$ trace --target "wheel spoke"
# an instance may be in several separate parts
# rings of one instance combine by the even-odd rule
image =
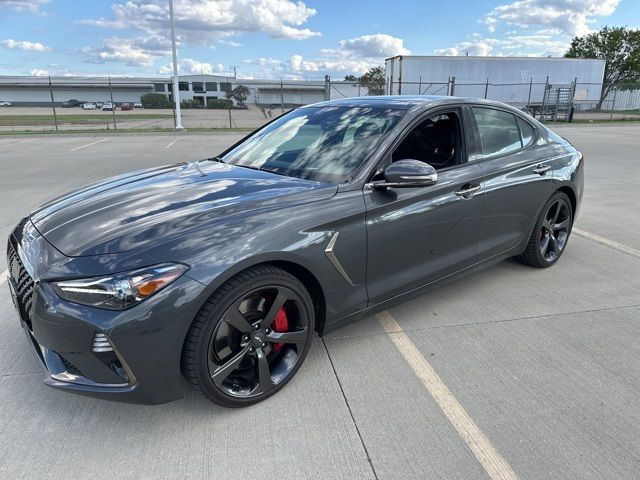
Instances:
[[[550,240],[550,235],[551,234],[547,233],[544,238],[544,240],[541,246],[540,247],[540,251],[543,256],[546,256],[547,251],[549,246]]]
[[[558,242],[556,238],[553,234],[550,234],[550,238],[552,246],[553,246],[553,250],[556,255],[560,253],[559,251],[559,247]]]
[[[271,379],[270,369],[267,358],[262,349],[258,348],[256,351],[258,362],[258,372],[259,386],[258,384],[259,393],[265,394],[271,391],[275,386]]]
[[[556,209],[552,219],[550,222],[551,224],[552,225],[556,223],[559,217],[562,207],[562,202],[560,201],[559,200],[556,204]]]
[[[268,341],[276,343],[295,344],[304,344],[308,336],[306,327],[303,331],[281,332],[272,332],[265,337]]]
[[[239,306],[237,302],[224,313],[223,319],[224,321],[238,330],[243,333],[248,333],[252,331],[252,327],[250,323],[246,320],[238,308]]]
[[[555,231],[563,229],[568,227],[570,223],[569,219],[567,218],[559,223],[555,223],[553,227],[554,232]]]
[[[273,322],[278,312],[283,306],[284,304],[290,297],[287,291],[279,288],[277,295],[265,316],[263,320],[264,322],[264,327],[270,326]]]
[[[221,386],[223,382],[232,372],[236,370],[242,361],[245,357],[249,350],[249,346],[246,346],[232,358],[221,366],[215,369],[211,375],[214,382],[217,386]]]

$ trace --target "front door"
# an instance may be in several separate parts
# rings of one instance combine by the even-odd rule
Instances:
[[[482,169],[476,164],[467,162],[462,119],[459,110],[439,112],[419,123],[401,142],[390,157],[391,161],[412,158],[431,164],[439,172],[436,185],[418,188],[365,189],[364,193],[367,212],[367,285],[370,306],[448,275],[473,264],[477,256],[477,240],[483,209]]]

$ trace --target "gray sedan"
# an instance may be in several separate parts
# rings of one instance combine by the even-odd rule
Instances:
[[[346,99],[303,107],[279,117],[214,158],[135,172],[90,185],[50,202],[21,220],[8,241],[9,285],[28,343],[42,364],[47,385],[71,392],[139,403],[163,403],[182,396],[182,374],[215,403],[235,408],[263,400],[281,389],[300,368],[315,333],[322,334],[424,292],[435,285],[512,256],[533,267],[552,267],[565,250],[583,193],[583,159],[579,150],[535,120],[508,105],[476,99],[395,96]]]

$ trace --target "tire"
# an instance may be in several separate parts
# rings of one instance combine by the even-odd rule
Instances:
[[[307,355],[315,328],[315,317],[312,299],[302,283],[288,272],[270,265],[262,265],[245,270],[224,283],[205,303],[190,327],[182,352],[182,374],[214,403],[226,407],[242,407],[257,403],[271,396],[284,387],[297,372]]]
[[[530,238],[523,253],[517,257],[522,263],[539,268],[550,267],[558,261],[565,249],[572,229],[573,213],[570,200],[567,195],[561,192],[557,192],[552,195],[543,208],[537,220]]]

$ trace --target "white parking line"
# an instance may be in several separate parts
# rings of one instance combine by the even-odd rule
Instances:
[[[491,479],[513,480],[518,478],[514,471],[472,419],[417,348],[397,323],[390,313],[386,311],[375,315],[399,351],[461,437],[488,474]]]
[[[0,148],[17,145],[28,143],[35,141],[37,139],[29,139],[31,140],[15,141],[11,142],[7,144],[0,145]]]
[[[82,149],[99,143],[104,142],[110,139],[111,138],[105,138],[87,144],[70,149],[69,151],[74,151]]]
[[[2,285],[8,278],[8,270],[6,270],[0,273],[0,285]]]
[[[591,233],[577,228],[573,228],[572,231],[575,234],[589,239],[601,244],[630,255],[640,258],[640,250],[635,249],[629,246],[613,241],[609,239],[596,234]]]
[[[164,147],[165,149],[169,149],[171,146],[177,142],[177,139],[172,140],[169,144]]]

